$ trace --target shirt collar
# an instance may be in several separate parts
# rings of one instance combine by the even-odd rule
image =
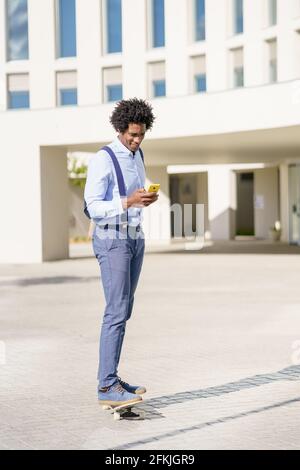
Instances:
[[[126,153],[128,155],[132,157],[134,155],[132,151],[127,148],[121,141],[117,136],[114,142],[117,148],[117,150],[121,151],[122,153]]]

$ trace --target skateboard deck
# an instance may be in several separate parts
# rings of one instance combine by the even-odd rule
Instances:
[[[113,414],[114,418],[114,420],[119,420],[124,419],[135,420],[144,419],[145,417],[145,411],[136,409],[142,402],[143,404],[143,400],[134,403],[123,405],[114,406],[110,405],[102,405],[103,410],[108,410]]]

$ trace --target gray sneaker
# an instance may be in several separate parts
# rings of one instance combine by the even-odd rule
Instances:
[[[142,401],[142,398],[133,393],[130,393],[125,390],[120,383],[117,383],[107,388],[98,389],[98,399],[100,404],[114,407],[129,404],[133,404]]]
[[[123,381],[122,381],[120,377],[118,377],[119,382],[124,389],[128,392],[132,394],[142,395],[142,394],[146,393],[146,388],[143,386],[137,386],[131,385]]]

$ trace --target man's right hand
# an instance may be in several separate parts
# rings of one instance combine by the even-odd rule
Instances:
[[[145,207],[154,202],[158,199],[158,195],[155,193],[146,193],[145,189],[144,188],[140,188],[126,198],[122,199],[122,204],[124,209],[128,209],[130,207]]]

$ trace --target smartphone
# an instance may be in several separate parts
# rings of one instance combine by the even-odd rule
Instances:
[[[148,189],[148,192],[158,192],[160,188],[160,184],[151,184]]]

